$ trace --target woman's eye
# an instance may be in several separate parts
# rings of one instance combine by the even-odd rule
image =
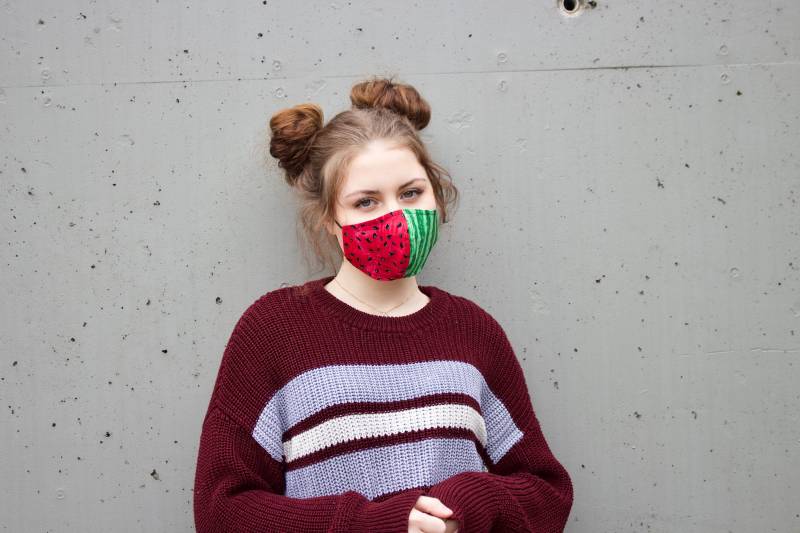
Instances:
[[[411,189],[404,192],[401,196],[407,199],[415,198],[415,197],[420,195],[422,191],[419,189]],[[362,208],[370,207],[370,203],[364,203],[372,201],[372,198],[365,197],[360,200],[353,205],[357,208]],[[416,196],[405,196],[409,193],[416,193]]]
[[[355,205],[357,208],[361,207],[365,207],[363,204],[363,202],[372,200],[369,198],[364,198],[355,204]]]

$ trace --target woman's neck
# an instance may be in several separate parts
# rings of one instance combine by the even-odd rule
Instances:
[[[380,314],[387,311],[389,316],[403,316],[414,312],[425,306],[430,299],[419,290],[416,277],[401,278],[396,280],[386,281],[375,280],[362,272],[345,260],[332,280],[325,286],[326,290],[341,300],[354,307],[370,314]]]

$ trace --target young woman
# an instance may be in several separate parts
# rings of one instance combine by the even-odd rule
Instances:
[[[288,182],[299,194],[303,233],[318,257],[329,261],[331,247],[343,258],[336,274],[269,291],[249,306],[236,324],[225,349],[202,428],[195,481],[194,509],[197,532],[490,532],[562,532],[573,504],[573,490],[569,474],[550,451],[536,418],[521,367],[501,325],[475,302],[431,285],[417,285],[416,275],[424,266],[457,193],[445,170],[432,161],[418,134],[430,121],[430,107],[413,87],[377,77],[354,85],[351,94],[352,107],[323,124],[322,110],[314,104],[302,104],[276,113],[271,120],[271,155],[277,158]]]

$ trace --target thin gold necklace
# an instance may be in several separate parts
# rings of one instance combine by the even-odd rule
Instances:
[[[389,317],[388,313],[393,310],[407,302],[410,298],[414,296],[414,293],[413,293],[399,304],[385,311],[380,310],[359,298],[354,294],[347,289],[340,283],[336,277],[333,277],[334,281],[344,290],[359,301],[372,308],[378,311],[384,315]]]

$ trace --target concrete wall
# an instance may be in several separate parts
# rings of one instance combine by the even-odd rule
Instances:
[[[800,4],[787,0],[714,2],[598,1],[571,17],[559,11],[556,0],[525,2],[140,2],[38,1],[0,2],[0,167],[3,244],[0,409],[0,530],[12,532],[192,531],[192,486],[200,426],[226,339],[241,311],[263,292],[323,274],[305,271],[295,240],[293,198],[273,163],[264,170],[266,122],[278,108],[315,100],[330,117],[347,106],[350,86],[367,75],[393,73],[417,87],[433,106],[433,121],[423,136],[462,192],[461,206],[418,280],[475,299],[503,324],[525,368],[536,411],[551,447],[574,477],[575,501],[567,532],[800,532],[800,163]]]

